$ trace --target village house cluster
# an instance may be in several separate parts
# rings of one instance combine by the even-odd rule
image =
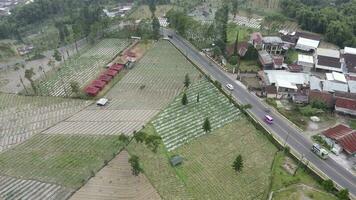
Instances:
[[[335,111],[344,114],[356,116],[356,48],[348,47],[338,50],[319,47],[321,38],[320,36],[304,32],[297,32],[289,33],[284,31],[280,31],[280,36],[270,36],[264,37],[258,32],[251,35],[251,43],[258,51],[258,58],[263,70],[258,73],[262,83],[262,95],[269,98],[284,99],[290,99],[296,103],[306,104],[313,101],[320,101],[325,103],[328,107],[335,108]],[[295,62],[288,64],[285,63],[285,53],[291,49],[297,50],[298,56]]]

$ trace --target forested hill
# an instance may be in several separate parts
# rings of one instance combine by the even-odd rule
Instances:
[[[288,16],[292,18],[296,19],[303,29],[310,31],[324,34],[326,39],[330,42],[337,44],[341,47],[348,46],[356,46],[356,0],[337,0],[332,2],[327,0],[282,0],[281,5],[282,11]]]
[[[14,38],[18,39],[20,33],[26,30],[29,25],[43,22],[43,21],[52,19],[58,23],[57,26],[63,26],[60,24],[74,24],[76,23],[81,25],[81,29],[84,34],[88,33],[91,25],[98,21],[102,10],[101,5],[114,0],[36,0],[31,3],[18,6],[11,10],[11,15],[0,19],[0,39],[16,37]]]

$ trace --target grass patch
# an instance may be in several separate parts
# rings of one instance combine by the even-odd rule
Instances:
[[[287,64],[291,64],[297,61],[298,59],[298,52],[296,50],[292,49],[290,49],[289,51],[288,49],[286,56],[286,60],[285,60]]]
[[[119,136],[94,136],[72,135],[52,135],[38,134],[33,137],[22,144],[5,152],[0,155],[0,172],[9,176],[20,177],[28,179],[32,179],[59,184],[71,188],[77,188],[84,184],[86,180],[102,167],[105,161],[112,159],[122,146],[118,139]]]
[[[281,191],[275,192],[272,199],[275,200],[289,200],[304,199],[323,200],[335,200],[337,199],[334,195],[321,191],[310,188],[304,188],[301,186],[293,186],[283,191]]]
[[[251,28],[243,27],[244,26],[239,26],[233,23],[229,23],[228,25],[227,32],[227,36],[228,44],[234,43],[236,39],[237,33],[238,30],[239,32],[239,42],[244,41],[248,41],[251,33],[255,31]]]
[[[350,119],[349,121],[349,125],[352,129],[356,130],[356,119]]]
[[[140,6],[133,12],[127,17],[130,19],[147,19],[152,17],[150,16],[152,16],[148,6],[147,5],[143,5],[141,6]],[[165,14],[174,6],[170,5],[157,5],[155,14],[157,17],[161,17],[165,16]]]
[[[142,145],[132,142],[128,148],[130,154],[134,154],[140,157],[146,175],[154,186],[159,192],[163,199],[265,199],[268,192],[268,188],[273,155],[277,149],[243,117],[212,132],[178,148],[171,152],[165,151],[163,144],[156,155]],[[240,153],[244,160],[244,167],[241,173],[235,173],[231,166],[234,159]],[[171,167],[169,163],[169,157],[172,155],[181,155],[184,159],[183,164],[175,168]],[[143,130],[154,135],[154,129],[151,124]]]

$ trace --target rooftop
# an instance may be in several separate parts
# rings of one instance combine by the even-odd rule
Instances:
[[[351,94],[352,93],[356,93],[356,81],[352,80],[349,80],[348,83],[349,89]]]
[[[333,82],[335,81],[324,80],[323,82],[322,80],[323,90],[325,91],[332,92],[339,91],[344,92],[348,92],[348,85],[343,83]]]
[[[315,90],[322,91],[321,84],[321,79],[317,78],[319,77],[311,76],[310,79],[310,90]]]
[[[317,48],[316,54],[319,56],[322,56],[336,58],[340,58],[340,51],[338,50],[331,49],[321,48]]]
[[[340,82],[345,83],[347,83],[346,79],[344,74],[336,72],[331,72],[333,73],[326,73],[326,76],[327,80]]]
[[[298,62],[302,62],[314,64],[314,60],[313,56],[306,55],[302,54],[298,54]]]
[[[278,44],[283,43],[282,39],[280,37],[274,36],[266,36],[268,37],[263,37],[263,42],[266,43]]]
[[[356,100],[352,99],[344,98],[337,97],[335,106],[340,108],[344,108],[350,110],[356,111]]]
[[[267,52],[267,51],[263,50],[258,52],[260,60],[263,65],[268,64],[272,64],[273,62],[272,56]]]
[[[355,131],[351,133],[342,138],[338,141],[347,153],[352,154],[356,153],[356,131]]]
[[[346,47],[344,49],[344,54],[349,54],[356,55],[356,48]]]
[[[322,134],[329,138],[331,138],[335,140],[337,140],[345,136],[351,132],[352,130],[351,128],[345,125],[341,124],[338,125],[333,127],[326,130],[322,132]]]
[[[266,73],[269,84],[273,84],[274,83],[279,87],[285,87],[293,89],[297,89],[296,85],[298,84],[300,85],[304,85],[308,84],[309,80],[309,75],[305,73],[294,73],[286,71],[280,70],[265,70],[264,72]]]
[[[319,55],[317,57],[317,68],[321,68],[325,69],[321,66],[326,66],[327,70],[332,70],[334,68],[340,69],[341,71],[341,66],[340,59],[338,58],[331,57],[327,56],[323,56]]]
[[[301,37],[298,39],[297,46],[301,45],[306,46],[307,46],[311,47],[315,49],[319,46],[320,41],[318,40],[314,40]]]

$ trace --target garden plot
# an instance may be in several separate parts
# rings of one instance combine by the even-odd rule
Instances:
[[[183,165],[177,168],[177,174],[184,178],[184,182],[196,199],[238,199],[251,200],[266,199],[269,192],[269,187],[271,172],[271,167],[276,149],[266,138],[262,133],[257,132],[255,128],[244,118],[242,117],[237,120],[213,132],[213,133],[195,140],[191,143],[180,147],[173,151],[171,154],[180,155],[184,158]],[[244,162],[244,166],[242,172],[236,173],[231,166],[235,158],[241,153]]]
[[[273,144],[261,133],[257,131],[253,125],[245,118],[243,116],[208,134],[198,138],[168,153],[162,144],[155,154],[145,146],[133,140],[127,148],[130,154],[134,154],[140,157],[144,172],[147,177],[159,193],[163,199],[234,199],[253,200],[266,199],[269,191],[271,172],[271,167],[274,155],[277,150]],[[240,153],[242,156],[244,165],[242,172],[236,173],[232,168],[232,164],[234,160]],[[183,159],[183,164],[177,167],[172,167],[169,162],[172,155],[180,155]],[[142,131],[148,134],[157,134],[151,123]]]
[[[0,151],[11,147],[26,140],[33,135],[42,131],[52,126],[84,108],[90,104],[91,101],[73,100],[51,97],[28,97],[9,94],[0,94]]]
[[[104,39],[96,45],[82,54],[77,57],[67,60],[65,64],[63,64],[57,72],[39,83],[39,94],[43,95],[54,96],[68,96],[72,95],[70,84],[71,81],[75,81],[79,83],[82,88],[87,83],[91,80],[98,75],[99,75],[105,65],[109,62],[118,54],[123,50],[130,44],[130,40],[114,39]]]
[[[7,200],[17,200],[15,199],[34,200],[42,199],[51,200],[63,200],[67,199],[70,195],[72,191],[58,185],[40,182],[39,181],[19,179],[5,176],[0,176],[0,198],[3,198]]]
[[[137,200],[157,200],[161,199],[159,195],[147,179],[142,173],[138,176],[132,175],[131,168],[130,164],[128,162],[129,156],[126,151],[122,151],[119,155],[112,160],[109,164],[98,172],[95,177],[89,180],[89,182],[75,193],[70,199],[71,200],[103,199],[108,200],[114,200],[121,199],[130,200],[128,199]]]
[[[183,82],[186,74],[189,74],[191,81],[194,82],[199,78],[199,73],[190,62],[183,57],[168,41],[159,41],[150,49],[142,59],[138,61],[137,65],[124,76],[105,96],[109,99],[109,103],[103,107],[99,107],[94,104],[63,122],[45,131],[45,133],[56,134],[91,134],[110,135],[125,134],[129,135],[138,130],[172,101],[182,90],[184,86]]]
[[[201,81],[189,87],[186,92],[188,99],[188,105],[184,106],[181,104],[182,95],[176,98],[173,103],[168,106],[153,122],[158,134],[161,136],[165,145],[169,151],[173,150],[181,145],[190,141],[195,138],[205,134],[205,133],[202,127],[205,118],[209,118],[210,123],[213,130],[217,129],[234,120],[238,117],[239,113],[238,109],[222,94],[220,92],[216,87],[206,80],[201,80]],[[197,102],[197,97],[198,93],[200,98],[199,102]]]
[[[67,188],[70,190],[75,190],[81,186],[103,166],[105,162],[112,159],[115,154],[123,147],[117,136],[96,136],[74,135],[56,135],[38,134],[25,142],[0,154],[0,173],[7,176],[20,177],[24,179],[28,179],[57,184]],[[10,188],[6,188],[1,192],[8,193]]]

